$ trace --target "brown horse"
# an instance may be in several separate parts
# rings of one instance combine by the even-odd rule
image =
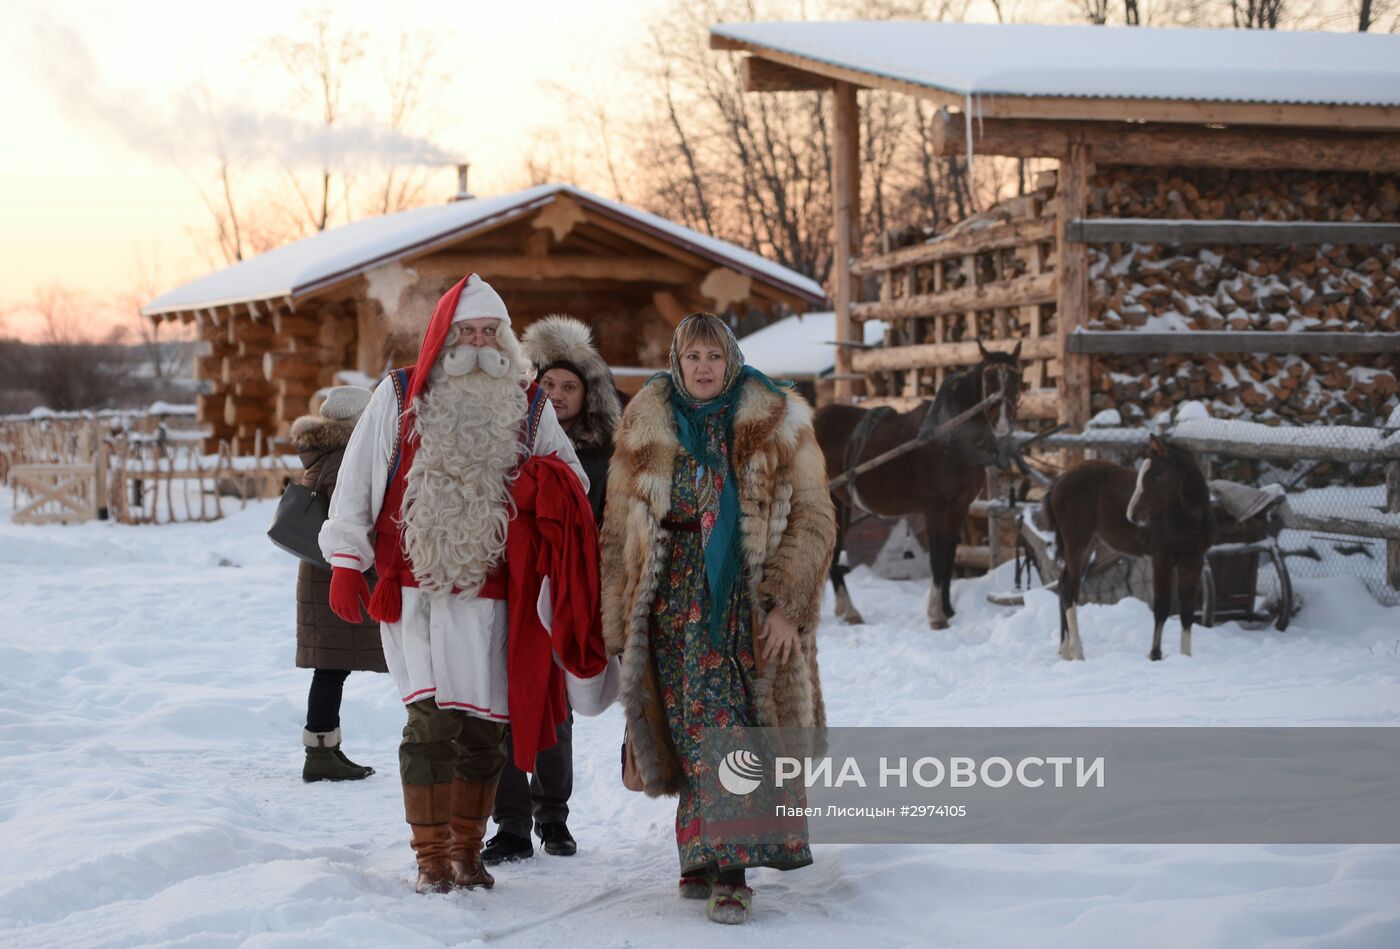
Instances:
[[[1138,471],[1102,461],[1083,461],[1055,480],[1047,496],[1046,508],[1064,566],[1059,584],[1061,623],[1060,657],[1064,659],[1084,659],[1077,619],[1077,601],[1095,537],[1125,556],[1152,557],[1154,632],[1149,659],[1160,660],[1163,627],[1171,611],[1172,580],[1175,573],[1182,626],[1181,654],[1191,656],[1191,630],[1196,615],[1204,557],[1214,538],[1215,526],[1207,483],[1190,453],[1154,435],[1150,437],[1148,457]]]
[[[847,569],[840,560],[852,508],[889,518],[923,513],[926,524],[933,584],[929,597],[928,616],[931,629],[945,629],[953,613],[950,591],[958,540],[970,506],[980,490],[983,468],[998,459],[997,439],[1009,434],[1015,423],[1021,385],[1020,344],[1010,353],[989,352],[978,342],[981,364],[947,377],[934,398],[905,413],[838,404],[825,406],[815,414],[814,428],[832,476],[908,442],[997,394],[1002,398],[941,437],[863,474],[832,491],[839,526],[830,574],[835,591],[837,616],[850,623],[864,622],[850,600],[844,579]]]

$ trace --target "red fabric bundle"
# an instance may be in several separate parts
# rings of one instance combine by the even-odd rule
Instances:
[[[592,678],[604,672],[608,657],[602,640],[597,529],[586,494],[572,469],[555,455],[530,458],[523,464],[512,490],[518,513],[509,525],[505,558],[507,566],[509,710],[515,763],[521,771],[534,772],[536,754],[555,745],[557,728],[568,716],[564,673],[552,659],[556,653],[564,669],[578,678]],[[550,583],[551,629],[544,628],[537,606],[542,583],[547,577]]]

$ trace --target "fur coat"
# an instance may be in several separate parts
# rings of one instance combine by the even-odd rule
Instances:
[[[745,381],[739,397],[731,446],[731,463],[737,482],[744,575],[759,610],[779,608],[798,625],[803,655],[777,667],[760,661],[756,700],[760,726],[825,727],[825,710],[820,685],[815,634],[835,539],[834,509],[827,490],[824,460],[812,429],[810,406],[796,393],[774,393],[755,381]],[[603,627],[609,654],[623,653],[621,694],[632,748],[648,795],[677,794],[684,780],[673,746],[651,656],[648,621],[667,550],[667,534],[660,525],[669,510],[675,462],[680,449],[670,402],[671,381],[654,379],[630,402],[619,429],[610,469],[602,541]]]

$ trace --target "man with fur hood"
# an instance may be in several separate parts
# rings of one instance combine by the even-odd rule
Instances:
[[[596,521],[601,524],[607,469],[622,408],[609,369],[594,346],[589,326],[574,318],[553,314],[528,326],[521,338],[523,350],[538,371],[537,379],[576,451],[589,482],[588,497]],[[540,836],[546,854],[571,857],[578,847],[567,826],[568,803],[572,790],[572,714],[558,728],[556,745],[537,754],[532,778],[508,760],[498,785],[494,817],[499,830],[483,850],[483,862],[490,865],[533,857],[531,829]],[[513,757],[508,734],[508,757]]]
[[[601,524],[608,464],[613,450],[613,440],[621,415],[622,407],[611,372],[593,344],[591,331],[585,323],[567,316],[553,314],[527,327],[521,341],[524,351],[537,368],[537,380],[554,406],[556,415],[575,448],[589,481],[588,495],[597,521]]]
[[[418,866],[418,893],[494,885],[480,861],[482,842],[505,757],[503,735],[517,703],[552,701],[543,721],[562,719],[563,690],[542,687],[557,675],[547,655],[579,622],[561,631],[558,617],[568,611],[558,576],[553,592],[540,585],[525,610],[506,609],[507,592],[540,569],[537,543],[526,542],[528,562],[504,561],[524,515],[517,485],[527,481],[550,485],[531,506],[556,513],[575,494],[577,511],[587,518],[586,477],[545,396],[529,379],[530,367],[512,333],[506,305],[490,286],[472,273],[441,298],[431,316],[415,366],[394,371],[376,390],[349,440],[320,544],[332,571],[330,604],[343,619],[359,619],[362,602],[380,623],[385,661],[409,715],[399,752],[405,811]],[[517,619],[534,622],[529,668],[517,663]],[[379,576],[372,599],[363,573],[372,566]],[[518,673],[530,676],[530,695],[515,687]],[[576,680],[564,658],[571,696]],[[584,601],[593,599],[589,590],[573,590]],[[554,606],[554,626],[544,613]]]

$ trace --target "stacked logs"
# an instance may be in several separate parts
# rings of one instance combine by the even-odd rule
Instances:
[[[1400,332],[1400,250],[1395,246],[1292,246],[1236,245],[1196,248],[1115,244],[1090,246],[1090,329],[1151,331]],[[1116,407],[1127,420],[1149,417],[1185,399],[1207,400],[1218,417],[1245,417],[1263,422],[1379,424],[1400,401],[1393,357],[1246,355],[1104,357],[1095,359],[1093,411]],[[1107,168],[1095,176],[1090,216],[1186,219],[1400,221],[1400,180],[1394,176],[1176,169]]]
[[[1150,418],[1184,400],[1206,401],[1214,418],[1242,418],[1266,423],[1376,425],[1384,422],[1395,407],[1400,390],[1391,361],[1384,357],[1316,355],[1312,356],[1245,354],[1241,355],[1110,357],[1094,358],[1093,373],[1097,388],[1092,397],[1092,410],[1117,409],[1128,423]]]

